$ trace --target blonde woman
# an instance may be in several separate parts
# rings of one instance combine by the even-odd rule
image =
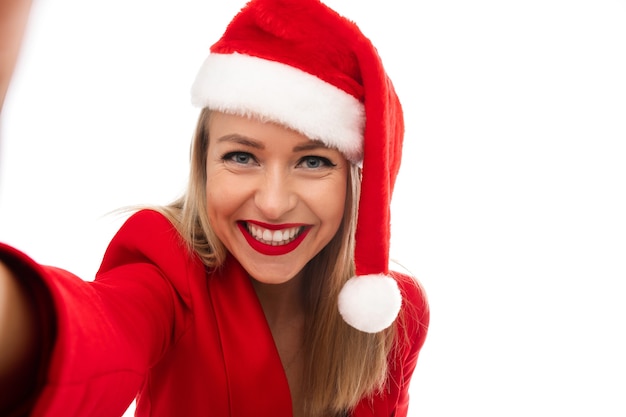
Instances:
[[[407,416],[409,383],[427,332],[429,313],[425,294],[414,278],[389,270],[389,204],[399,166],[404,131],[401,106],[374,47],[355,25],[316,0],[252,0],[231,21],[222,37],[213,45],[192,86],[192,103],[201,109],[193,144],[189,185],[185,196],[171,205],[142,210],[130,216],[111,242],[94,282],[86,282],[61,269],[42,266],[8,245],[1,246],[1,286],[9,296],[2,303],[0,330],[14,334],[10,343],[0,342],[0,373],[3,386],[13,384],[20,400],[3,401],[16,415],[51,416],[120,416],[136,396],[138,416]]]

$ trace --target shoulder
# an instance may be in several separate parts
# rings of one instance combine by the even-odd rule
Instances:
[[[161,213],[151,209],[143,209],[131,215],[120,228],[111,241],[104,256],[101,272],[122,263],[135,262],[148,262],[162,265],[186,263],[195,258],[187,246],[184,240],[172,222]]]
[[[204,276],[204,266],[197,255],[189,247],[174,225],[164,214],[152,209],[143,209],[131,215],[120,228],[109,244],[95,280],[102,280],[104,276],[113,277],[117,275],[112,271],[124,267],[143,265],[141,270],[149,270],[157,273],[173,286],[184,301],[189,305],[191,298],[190,280]]]
[[[124,223],[120,228],[112,240],[112,242],[126,241],[148,247],[152,244],[163,245],[164,241],[173,240],[181,242],[182,238],[175,227],[170,220],[161,213],[152,209],[143,209],[132,214]]]
[[[416,277],[403,273],[395,271],[390,271],[390,274],[396,281],[403,297],[403,305],[402,309],[405,314],[409,314],[424,321],[429,318],[429,305],[426,292],[423,286]]]
[[[416,277],[408,274],[394,271],[390,271],[391,276],[395,279],[401,292],[403,302],[400,314],[398,320],[399,336],[404,335],[411,346],[411,350],[419,351],[424,343],[428,329],[430,318],[430,308],[426,292],[423,286]]]
[[[152,237],[169,233],[176,230],[171,221],[165,217],[165,215],[154,209],[143,209],[133,213],[124,223],[116,235],[128,235],[139,234]]]

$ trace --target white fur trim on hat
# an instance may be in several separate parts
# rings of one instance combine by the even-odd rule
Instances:
[[[277,62],[241,54],[220,54],[212,53],[206,59],[201,67],[192,87],[192,102],[194,106],[245,116],[254,116],[288,126],[312,139],[320,140],[328,146],[339,150],[352,162],[356,163],[362,160],[365,113],[363,104],[353,96],[315,76],[291,66]]]
[[[395,280],[390,276],[374,274],[354,277],[345,283],[339,295],[338,302],[339,311],[345,321],[354,328],[367,333],[376,333],[390,326],[396,318],[402,305],[402,296]]]

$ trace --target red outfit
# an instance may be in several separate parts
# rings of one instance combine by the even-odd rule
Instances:
[[[52,295],[56,317],[57,332],[45,384],[35,403],[31,416],[121,416],[138,392],[136,416],[288,417],[292,415],[290,393],[284,371],[268,325],[248,276],[232,256],[218,272],[208,272],[198,258],[187,250],[175,228],[161,214],[151,211],[141,211],[131,217],[112,240],[94,282],[85,282],[63,270],[38,265],[8,248],[0,252],[3,256],[17,256],[43,279]],[[394,273],[403,296],[403,312],[400,321],[410,337],[398,337],[398,342],[390,356],[388,386],[382,394],[361,401],[351,416],[406,416],[408,405],[408,385],[427,331],[429,312],[423,289],[412,278]]]

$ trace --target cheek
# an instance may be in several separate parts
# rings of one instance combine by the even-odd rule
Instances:
[[[336,196],[338,197],[334,201],[337,203],[332,206],[332,213],[329,214],[332,218],[336,229],[338,228],[343,218],[346,207],[345,200],[346,202],[346,190],[345,185],[342,189],[338,190]]]
[[[232,176],[220,175],[220,173],[214,173],[208,172],[206,186],[206,202],[209,218],[214,226],[218,226],[216,219],[225,217],[232,213],[241,203],[241,198],[238,193],[241,189],[232,178]]]
[[[322,221],[332,228],[334,233],[338,228],[343,218],[346,204],[345,203],[347,190],[346,186],[345,181],[338,181],[330,186],[320,189],[314,199],[318,215]]]

